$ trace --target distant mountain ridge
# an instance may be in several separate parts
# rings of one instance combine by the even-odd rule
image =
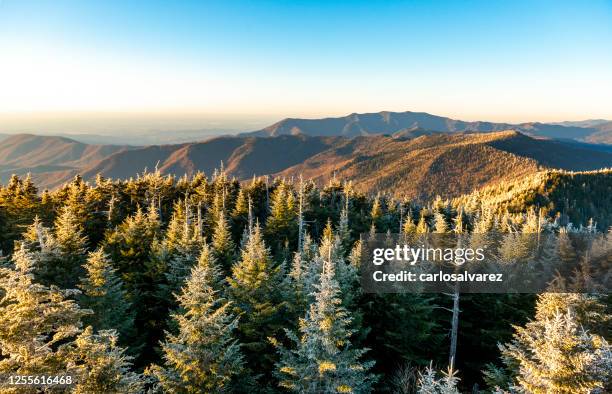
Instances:
[[[580,122],[559,124],[534,122],[517,124],[501,123],[481,121],[471,122],[453,119],[422,112],[397,112],[383,111],[376,113],[352,114],[341,117],[333,117],[318,119],[287,118],[263,129],[243,134],[262,137],[273,137],[281,135],[293,135],[302,134],[312,136],[341,136],[350,137],[385,134],[391,135],[412,130],[422,130],[434,132],[493,132],[512,129],[535,136],[562,139],[573,139],[581,141],[597,143],[612,143],[612,122],[601,120],[596,120],[589,123]]]
[[[30,172],[38,185],[49,188],[56,187],[78,174],[91,181],[99,174],[106,177],[126,179],[158,168],[163,174],[192,175],[199,171],[211,174],[223,161],[226,172],[240,180],[263,175],[310,178],[322,183],[336,177],[353,181],[357,189],[368,193],[381,192],[419,199],[427,199],[439,194],[446,197],[458,196],[485,186],[526,176],[545,168],[559,168],[569,170],[589,170],[612,166],[612,152],[590,148],[588,144],[550,140],[535,139],[515,131],[506,131],[486,133],[432,133],[417,129],[412,133],[405,130],[392,136],[378,135],[349,138],[339,136],[325,137],[300,134],[265,138],[250,136],[230,136],[214,138],[203,142],[139,147],[82,144],[66,138],[24,135],[9,137],[0,144],[0,178],[5,183],[13,172],[22,175]]]
[[[117,145],[90,145],[78,142],[68,138],[62,137],[25,134],[7,135],[0,142],[0,181],[6,182],[12,174],[22,175],[30,173],[45,186],[52,187],[68,179],[92,163],[96,163],[103,159],[116,153],[132,149],[132,147]]]
[[[515,131],[504,131],[491,133],[453,134],[435,134],[406,140],[382,136],[372,136],[343,139],[342,143],[280,173],[281,176],[294,177],[300,175],[323,183],[334,177],[352,180],[361,191],[368,192],[384,192],[400,197],[407,197],[425,200],[439,194],[445,197],[455,197],[486,186],[522,178],[546,168],[557,168],[576,171],[612,167],[612,153],[592,150],[566,142],[535,139]]]

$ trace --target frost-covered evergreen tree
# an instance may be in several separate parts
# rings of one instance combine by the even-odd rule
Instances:
[[[418,223],[416,227],[415,232],[418,234],[424,234],[429,232],[429,227],[425,215],[421,215]]]
[[[314,290],[314,279],[316,274],[316,280],[318,280],[318,269],[315,275],[313,268],[318,260],[314,261],[317,251],[316,245],[314,245],[309,234],[305,234],[301,250],[295,253],[288,273],[289,287],[289,306],[292,312],[292,317],[297,318],[304,315],[307,307],[311,300],[312,294]]]
[[[407,236],[411,236],[415,234],[416,232],[417,227],[412,218],[412,215],[410,211],[409,212],[404,220],[404,222],[402,228],[402,233]]]
[[[278,348],[281,358],[277,365],[277,376],[280,382],[280,386],[295,392],[304,393],[368,393],[376,379],[370,372],[374,362],[360,360],[367,350],[353,347],[351,340],[353,332],[350,328],[351,320],[350,314],[341,304],[339,285],[335,279],[333,265],[326,261],[315,298],[306,315],[300,322],[299,335],[287,330],[287,335],[294,343],[295,349],[288,349],[282,346],[275,339],[271,340]]]
[[[35,255],[28,251],[22,246],[13,256],[14,268],[0,268],[0,285],[2,296],[0,303],[0,374],[11,375],[55,374],[66,370],[66,355],[70,344],[81,331],[81,319],[88,313],[67,297],[74,296],[74,291],[62,290],[54,286],[48,287],[35,282],[33,272],[36,266]]]
[[[142,393],[144,389],[144,381],[141,375],[131,371],[131,358],[125,354],[125,349],[117,345],[118,337],[115,330],[103,330],[96,333],[90,325],[77,337],[68,357],[68,371],[76,377],[76,384],[70,388],[71,392],[78,394],[103,393]]]
[[[419,377],[417,385],[417,394],[460,394],[457,387],[459,379],[456,375],[456,371],[449,369],[441,374],[443,376],[439,377],[437,372],[436,372],[431,365],[426,368],[424,372],[419,374]]]
[[[84,256],[87,245],[87,237],[85,236],[79,219],[69,206],[64,206],[54,224],[55,230],[55,236],[58,243],[63,254],[69,256]]]
[[[524,328],[517,326],[517,331],[513,342],[502,348],[503,357],[518,365],[518,372],[515,379],[515,387],[534,394],[547,394],[552,392],[561,394],[580,393],[606,393],[612,389],[612,348],[602,337],[589,333],[579,326],[571,312],[558,314],[550,319],[528,323]]]
[[[166,339],[162,344],[164,366],[155,365],[149,368],[147,373],[155,377],[160,388],[165,392],[179,393],[226,392],[230,391],[232,380],[243,372],[243,359],[238,342],[233,336],[239,320],[230,311],[230,304],[223,299],[215,289],[218,279],[218,270],[207,246],[205,254],[201,256],[197,266],[191,270],[191,274],[178,298],[180,311],[172,315],[178,330],[176,334],[166,333]]]
[[[297,244],[298,236],[298,212],[295,195],[291,184],[281,181],[276,188],[271,198],[270,214],[266,222],[265,230],[266,240],[274,253],[275,257],[281,257],[281,259],[276,259],[282,262],[282,256],[289,250],[296,248],[292,247]]]
[[[139,376],[129,371],[129,357],[123,356],[124,350],[116,346],[117,337],[114,331],[103,331],[94,336],[92,327],[82,330],[82,319],[91,312],[81,309],[74,301],[67,298],[76,294],[76,290],[61,290],[54,286],[48,287],[34,282],[33,271],[37,265],[35,261],[36,256],[22,247],[13,255],[13,267],[0,268],[0,327],[0,375],[71,375],[78,383],[70,389],[77,393],[106,392],[130,392],[129,387],[135,388],[131,392],[139,391]],[[19,392],[38,392],[37,387],[19,387]]]
[[[234,260],[235,246],[233,241],[230,227],[225,215],[224,212],[220,212],[213,235],[211,243],[213,248],[214,254],[221,267],[224,271],[229,273]]]
[[[516,331],[512,342],[500,346],[505,369],[489,367],[485,374],[489,385],[514,390],[522,390],[532,393],[604,393],[612,388],[612,349],[604,338],[587,330],[589,326],[598,327],[606,317],[600,314],[600,304],[590,296],[574,294],[544,294],[539,298],[535,321],[528,322],[524,327],[515,327]]]
[[[147,276],[157,269],[148,265],[154,241],[160,238],[160,223],[156,208],[152,205],[146,213],[139,208],[135,215],[129,217],[114,231],[107,236],[104,248],[111,258],[127,288],[129,294],[134,297],[142,293],[142,287],[147,285]]]
[[[166,313],[166,305],[159,302],[158,293],[160,284],[165,280],[163,267],[152,253],[156,250],[155,246],[160,236],[160,223],[157,208],[152,204],[146,213],[139,208],[135,215],[129,217],[111,233],[105,239],[104,250],[110,257],[125,286],[127,294],[132,305],[137,305],[135,319],[138,341],[137,346],[143,346],[143,349],[136,361],[137,365],[155,358],[154,347],[162,335],[165,319],[158,319]]]
[[[202,235],[196,220],[192,218],[187,197],[185,201],[175,205],[172,218],[161,242],[153,241],[151,253],[151,267],[157,267],[157,272],[163,272],[164,277],[161,281],[157,293],[160,303],[166,305],[170,310],[176,308],[175,296],[181,289],[192,268],[196,263],[204,242]]]
[[[28,227],[22,241],[28,250],[37,255],[35,259],[37,266],[35,272],[36,280],[45,285],[55,285],[61,288],[75,289],[79,278],[84,275],[82,266],[86,259],[87,238],[83,234],[80,222],[69,207],[65,206],[56,220],[54,229],[46,228],[38,218]]]
[[[284,273],[281,266],[277,265],[272,259],[262,237],[260,229],[257,225],[249,237],[245,247],[242,251],[241,258],[232,268],[232,276],[227,278],[229,298],[232,302],[232,311],[242,319],[238,328],[238,338],[242,344],[248,365],[256,374],[269,373],[277,356],[267,338],[278,334],[284,323],[283,314],[286,309],[285,300],[281,299],[285,292],[283,288],[284,280]]]
[[[79,287],[82,292],[78,297],[79,303],[82,307],[93,310],[93,314],[83,317],[84,324],[93,326],[96,331],[116,329],[121,343],[128,344],[128,340],[134,340],[134,311],[132,305],[126,298],[126,294],[121,280],[116,273],[116,269],[112,267],[112,263],[107,255],[100,249],[90,254],[85,265],[86,276],[82,278]]]

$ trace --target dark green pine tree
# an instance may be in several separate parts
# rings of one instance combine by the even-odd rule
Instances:
[[[135,362],[141,365],[157,357],[154,348],[163,334],[164,320],[159,318],[166,313],[166,306],[159,303],[157,296],[161,284],[165,280],[163,267],[157,259],[152,258],[153,246],[160,235],[160,224],[156,207],[151,207],[146,214],[139,209],[135,215],[128,218],[111,233],[107,237],[105,241],[104,250],[110,257],[125,286],[129,300],[133,305],[137,305],[135,323],[139,340],[136,342],[137,346],[143,346],[142,352]]]
[[[298,237],[298,216],[296,200],[292,186],[282,180],[276,188],[271,199],[270,215],[266,221],[265,234],[275,258],[279,261],[288,260],[289,251],[296,249]]]
[[[261,385],[267,384],[266,375],[269,375],[276,360],[276,353],[267,338],[277,335],[285,323],[283,316],[286,309],[285,301],[281,298],[285,292],[283,288],[284,280],[282,267],[274,262],[263,240],[259,226],[255,226],[241,254],[241,259],[232,267],[232,276],[227,278],[229,298],[232,302],[232,310],[241,320],[238,330],[238,339],[242,343],[247,363],[255,375],[261,375]]]
[[[229,273],[231,272],[231,268],[233,264],[235,256],[235,245],[232,238],[231,229],[227,220],[224,212],[221,212],[215,227],[211,243],[212,245],[213,251],[216,258],[224,272]]]
[[[132,342],[135,334],[134,319],[135,315],[133,307],[128,300],[121,280],[107,255],[100,249],[90,254],[85,265],[86,276],[82,278],[79,287],[82,292],[78,298],[81,307],[92,310],[93,314],[83,318],[84,324],[93,326],[96,331],[116,329],[121,343],[126,346]]]

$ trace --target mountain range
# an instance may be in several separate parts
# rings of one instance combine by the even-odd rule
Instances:
[[[281,134],[275,137],[262,137],[247,135],[219,137],[200,142],[140,147],[121,145],[88,145],[67,138],[26,135],[9,136],[0,142],[0,181],[5,183],[13,173],[21,175],[31,173],[37,184],[47,188],[55,188],[80,173],[86,180],[94,180],[97,174],[114,178],[128,178],[158,168],[162,173],[180,176],[201,171],[209,174],[223,162],[226,172],[240,180],[262,175],[296,177],[301,175],[323,183],[334,177],[353,181],[357,189],[366,192],[382,192],[419,199],[426,199],[439,194],[445,197],[455,197],[485,186],[518,179],[543,169],[589,170],[612,166],[612,150],[605,146],[536,138],[515,130],[484,133],[466,132],[431,132],[420,129],[408,130],[390,135],[368,135],[351,138],[343,136],[311,136],[306,133]]]
[[[493,132],[513,129],[534,136],[559,139],[570,139],[587,142],[612,144],[612,121],[602,120],[596,120],[577,122],[545,123],[536,122],[515,124],[480,121],[468,122],[430,114],[423,112],[394,112],[384,111],[376,113],[352,114],[345,116],[320,119],[309,119],[287,118],[263,129],[245,134],[254,136],[267,137],[273,137],[281,135],[340,136],[350,137],[383,134],[391,135],[415,131],[426,132]]]

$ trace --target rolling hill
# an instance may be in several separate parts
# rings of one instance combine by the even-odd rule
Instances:
[[[542,171],[511,182],[504,182],[486,187],[452,200],[456,207],[460,205],[468,210],[475,211],[483,208],[499,213],[507,212],[514,213],[524,212],[531,208],[538,209],[542,208],[551,213],[557,212],[564,215],[560,218],[563,224],[570,222],[576,224],[586,224],[590,218],[597,218],[599,230],[605,230],[612,226],[612,168],[596,171],[572,172],[553,170]]]
[[[89,145],[62,137],[19,134],[4,137],[0,143],[0,181],[4,183],[14,174],[23,175],[31,172],[33,178],[47,187],[52,187],[70,178],[92,163],[96,163],[112,154],[132,149],[128,146],[110,145]]]
[[[517,124],[499,123],[482,121],[468,122],[430,114],[423,112],[394,112],[385,111],[376,113],[352,114],[345,116],[320,119],[310,119],[288,118],[263,129],[246,134],[255,136],[268,137],[302,134],[313,136],[344,136],[349,137],[384,134],[390,134],[415,130],[424,130],[436,132],[492,132],[512,129],[535,136],[562,139],[569,139],[597,143],[612,143],[612,127],[606,128],[606,121],[584,122],[569,122],[553,124],[535,122]]]
[[[0,174],[4,183],[12,173],[24,175],[30,171],[38,184],[48,188],[54,188],[79,173],[87,180],[93,180],[98,173],[111,178],[132,178],[147,170],[158,168],[162,173],[180,176],[201,171],[209,174],[223,162],[228,174],[242,180],[261,175],[293,177],[301,175],[323,183],[335,176],[353,181],[358,189],[365,192],[381,192],[423,200],[439,194],[446,197],[456,197],[483,187],[522,178],[548,168],[555,168],[578,171],[612,167],[612,153],[604,150],[590,149],[590,145],[532,138],[516,131],[506,131],[486,133],[431,133],[418,130],[414,133],[403,132],[390,136],[383,135],[363,136],[354,138],[309,136],[303,134],[264,138],[249,136],[220,137],[201,142],[172,145],[154,145],[140,148],[106,145],[87,145],[66,138],[25,135],[10,137],[0,144]]]
[[[354,181],[358,189],[367,192],[387,192],[399,197],[427,199],[439,194],[446,197],[458,196],[486,186],[524,177],[545,168],[557,168],[569,170],[586,170],[612,166],[612,153],[600,152],[558,141],[538,140],[514,131],[482,134],[440,134],[405,140],[381,136],[371,137],[360,137],[344,141],[339,145],[279,174],[286,176],[295,176],[299,174],[324,182],[334,176]]]
[[[338,143],[343,138],[315,138],[304,136],[283,136],[273,139],[250,137],[219,137],[204,142],[174,145],[151,146],[123,152],[112,155],[95,165],[84,169],[83,176],[88,179],[99,173],[109,177],[124,178],[134,176],[148,168],[150,170],[156,167],[163,173],[181,175],[186,174],[191,175],[198,171],[210,174],[223,162],[227,173],[240,179],[247,179],[255,175],[273,174],[298,164]]]

